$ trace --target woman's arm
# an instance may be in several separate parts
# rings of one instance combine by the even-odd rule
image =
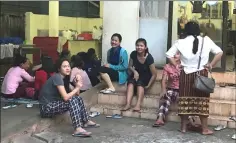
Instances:
[[[162,75],[161,88],[161,93],[166,93],[167,86],[166,82],[167,84],[167,77],[169,77],[165,74]]]
[[[219,61],[220,61],[223,54],[223,52],[219,52],[221,53],[216,54],[210,64],[213,68]]]
[[[64,85],[58,85],[57,88],[64,101],[67,101],[73,97],[71,96],[73,96],[81,89],[78,87],[76,87],[69,93],[66,92]]]
[[[154,63],[149,66],[152,76],[147,86],[145,87],[148,88],[153,84],[156,79],[157,73],[156,74],[156,69]]]
[[[31,76],[24,70],[22,70],[21,77],[29,82],[34,82],[35,80],[35,78]]]
[[[121,60],[122,62],[117,65],[115,65],[109,64],[108,67],[113,69],[117,71],[123,71],[128,69],[128,55],[126,50],[125,49],[122,55],[123,56],[119,56],[123,59]]]
[[[171,64],[177,66],[177,64],[175,60],[174,61],[174,56],[178,51],[177,47],[178,45],[178,41],[176,41],[173,45],[166,53],[166,55],[170,63]]]

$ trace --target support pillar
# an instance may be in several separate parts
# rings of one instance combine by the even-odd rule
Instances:
[[[49,25],[49,37],[58,37],[59,35],[59,1],[49,1],[49,21],[48,19]]]

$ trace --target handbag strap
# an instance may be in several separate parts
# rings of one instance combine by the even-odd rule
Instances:
[[[204,37],[202,37],[202,42],[201,49],[199,57],[198,66],[198,70],[200,67],[201,59],[202,51],[204,43]],[[213,78],[211,72],[211,70],[209,70],[209,71],[211,78]]]
[[[204,36],[202,39],[202,43],[199,57],[198,66],[198,70],[200,67],[201,59],[202,51],[204,43]]]

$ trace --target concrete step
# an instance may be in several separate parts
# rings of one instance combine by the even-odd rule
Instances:
[[[213,99],[224,100],[231,101],[235,101],[236,103],[236,88],[235,86],[231,86],[221,87],[217,85],[214,91],[215,92],[211,94],[211,98]],[[161,83],[157,81],[156,81],[145,94],[150,95],[148,94],[155,95],[159,95],[161,91]],[[126,83],[125,85],[119,85],[118,83],[114,82],[113,83],[113,84],[116,90],[116,92],[121,93],[126,93],[127,87]]]
[[[210,99],[209,108],[210,114],[214,115],[225,116],[235,116],[235,115],[236,109],[235,111],[236,105],[235,107],[236,103],[235,101],[217,100],[215,99]],[[98,104],[102,104],[121,105],[125,105],[126,103],[126,95],[125,93],[107,94],[100,94],[102,93],[98,94]],[[145,95],[141,106],[145,108],[158,108],[159,106],[160,100],[160,96],[150,95]],[[176,111],[178,110],[178,106],[177,103],[173,103],[170,107],[170,111]],[[134,96],[131,105],[134,106],[137,102],[137,96]]]
[[[125,111],[120,111],[122,108],[122,106],[118,105],[112,105],[106,104],[100,105],[102,104],[98,104],[90,108],[91,113],[92,112],[96,111],[106,115],[119,114],[126,117],[131,117],[147,119],[156,120],[156,108],[142,108],[142,109],[140,113],[136,112],[132,112],[131,110]],[[208,119],[208,124],[212,126],[223,125],[227,126],[229,128],[236,128],[236,125],[234,121],[228,119],[228,117],[226,117],[210,115]],[[168,121],[179,122],[180,122],[180,119],[176,112],[170,112],[167,118]],[[200,121],[197,116],[196,118],[196,122],[199,123],[200,123]]]
[[[155,81],[154,84],[150,87],[151,88],[144,93],[148,94],[152,94],[155,95],[160,94],[161,90],[161,85],[160,81]],[[116,92],[126,92],[127,88],[127,84],[121,85],[120,86],[117,82],[113,82],[113,84],[116,90]]]

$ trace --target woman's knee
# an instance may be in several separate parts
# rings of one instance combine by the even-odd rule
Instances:
[[[144,87],[142,86],[137,86],[137,94],[144,94]]]

